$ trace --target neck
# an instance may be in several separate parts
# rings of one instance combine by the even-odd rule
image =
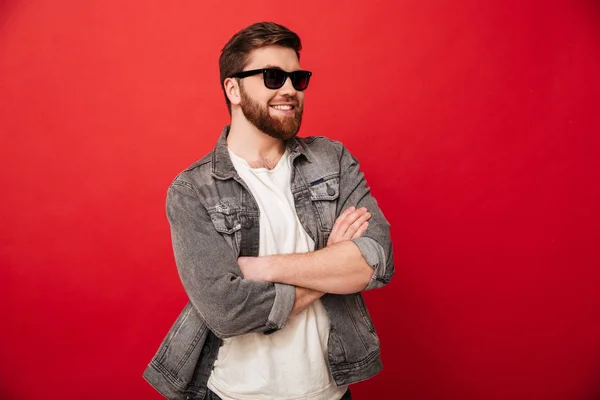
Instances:
[[[250,164],[265,163],[276,165],[279,160],[285,151],[285,144],[283,140],[272,137],[259,130],[242,116],[242,119],[232,115],[230,130],[227,139],[228,148],[234,153],[245,160]]]

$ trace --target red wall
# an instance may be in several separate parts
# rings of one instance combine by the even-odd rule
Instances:
[[[0,399],[159,399],[159,395],[141,379],[142,372],[186,300],[175,269],[164,207],[166,188],[176,173],[210,150],[228,116],[218,82],[218,54],[232,33],[257,20],[276,20],[299,32],[305,45],[302,66],[315,72],[308,94],[302,135],[326,135],[343,141],[359,158],[374,192],[392,224],[397,274],[387,289],[367,293],[367,302],[381,338],[385,369],[377,378],[353,386],[356,399],[523,399],[566,400],[599,398],[600,389],[600,253],[598,248],[600,215],[600,4],[596,1],[461,1],[231,2],[35,1],[0,1],[0,267]]]

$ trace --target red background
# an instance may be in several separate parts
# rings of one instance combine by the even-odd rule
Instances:
[[[300,33],[304,43],[302,66],[315,72],[307,97],[302,135],[326,135],[343,141],[360,160],[374,193],[391,223],[397,263],[395,278],[386,289],[367,293],[367,302],[381,338],[385,370],[375,378],[353,386],[356,399],[587,399],[600,398],[600,253],[598,249],[600,214],[600,4],[596,1],[426,1],[266,2],[6,1],[0,1],[0,260],[1,268],[0,399],[160,399],[140,375],[186,301],[173,261],[164,204],[167,185],[179,171],[210,150],[228,117],[218,82],[219,50],[234,32],[258,20],[275,20]]]

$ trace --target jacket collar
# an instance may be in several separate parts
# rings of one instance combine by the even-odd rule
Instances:
[[[229,154],[227,146],[227,137],[231,126],[227,125],[223,129],[218,139],[212,154],[212,177],[223,180],[233,178],[237,176],[237,172],[234,167]],[[310,163],[311,159],[306,149],[300,141],[295,137],[294,137],[286,141],[286,145],[291,161],[302,154]]]

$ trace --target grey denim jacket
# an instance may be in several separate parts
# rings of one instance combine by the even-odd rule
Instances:
[[[207,392],[207,382],[223,339],[252,332],[271,334],[285,326],[295,300],[295,287],[287,284],[245,280],[237,263],[238,256],[258,256],[259,242],[259,209],[247,186],[236,172],[229,156],[226,141],[230,126],[226,125],[213,151],[180,173],[168,188],[166,207],[177,269],[189,300],[142,376],[167,399],[205,399]],[[353,240],[375,272],[364,290],[382,287],[390,281],[394,272],[393,254],[388,223],[371,194],[357,161],[340,142],[321,137],[292,138],[286,143],[292,164],[291,188],[300,222],[318,249],[325,247],[336,217],[349,206],[366,207],[372,215],[368,228],[362,237]],[[379,341],[360,292],[344,295],[325,294],[321,299],[331,323],[328,345],[328,357],[331,374],[338,387],[371,378],[381,370]]]

